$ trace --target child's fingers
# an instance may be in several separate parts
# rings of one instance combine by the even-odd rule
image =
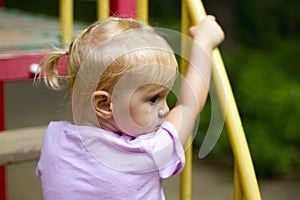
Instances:
[[[208,16],[195,26],[191,27],[189,30],[190,35],[194,38],[193,39],[199,42],[205,43],[207,45],[213,48],[214,48],[221,43],[224,39],[224,33],[222,29],[216,20],[215,16],[211,15],[208,15]]]
[[[191,36],[194,36],[196,28],[197,27],[193,26],[189,28],[189,32]]]
[[[194,36],[196,33],[197,29],[197,25],[190,27],[189,32],[191,35],[192,36]],[[207,20],[211,20],[216,21],[216,20],[215,16],[211,15],[208,15],[204,18],[206,19],[203,19],[200,23],[202,22],[203,24],[203,21]]]
[[[215,16],[211,15],[207,15],[206,18],[207,19],[214,20],[215,21],[216,20]]]

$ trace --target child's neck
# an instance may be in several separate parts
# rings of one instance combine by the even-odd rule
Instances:
[[[82,126],[87,126],[100,128],[104,130],[110,131],[120,135],[122,135],[122,132],[117,128],[113,122],[110,122],[113,120],[101,120],[100,118],[99,123],[95,122],[85,121],[80,121],[76,122],[77,125]]]
[[[102,119],[98,119],[98,127],[102,128],[102,129],[117,133],[117,134],[121,134],[121,132],[118,127],[117,127],[115,122],[113,118],[111,118],[107,120]]]

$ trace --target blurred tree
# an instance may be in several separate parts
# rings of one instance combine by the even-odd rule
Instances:
[[[279,39],[289,37],[295,37],[299,36],[300,30],[300,23],[299,25],[300,16],[298,10],[300,6],[300,1],[294,0],[267,0],[263,1],[255,0],[250,1],[244,0],[235,0],[236,10],[236,16],[238,31],[238,38],[241,43],[255,47],[262,47],[267,48],[276,46],[276,41]]]

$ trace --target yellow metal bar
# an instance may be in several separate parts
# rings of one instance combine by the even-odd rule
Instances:
[[[61,33],[62,41],[63,45],[67,45],[71,43],[72,39],[73,25],[73,0],[60,0],[60,5],[59,9],[60,19]]]
[[[188,141],[189,146],[188,147],[185,152],[186,162],[185,166],[183,170],[180,175],[180,200],[191,200],[192,198],[192,138],[190,137]]]
[[[148,5],[148,0],[138,0],[136,1],[137,11],[137,17],[138,19],[147,23],[148,21],[148,15],[149,17],[148,10],[149,10]]]
[[[104,19],[108,17],[109,17],[110,11],[110,0],[97,0],[97,19],[100,20]]]
[[[248,147],[241,121],[230,84],[228,78],[219,50],[215,49],[213,52],[213,65],[212,74],[218,97],[222,105],[223,113],[225,113],[225,123],[227,128],[228,134],[239,174],[240,183],[245,199],[250,200],[260,200],[261,198],[257,181],[250,153]],[[188,11],[193,22],[197,23],[206,16],[206,13],[203,5],[200,0],[185,0]]]
[[[239,174],[236,163],[235,162],[234,169],[234,200],[242,200],[243,198],[242,190],[240,184]]]
[[[187,148],[185,152],[186,162],[185,166],[181,174],[180,175],[180,200],[191,200],[192,194],[192,138],[190,137],[187,143]],[[186,11],[185,4],[182,0],[181,21],[181,30],[182,34],[187,35],[188,35],[188,30],[190,25],[189,21],[190,21],[187,13]],[[184,55],[188,55],[190,50],[188,45],[186,44],[187,40],[183,39],[181,41],[181,54]],[[187,65],[188,64],[185,59],[181,58],[181,61],[180,70],[182,74],[185,74]]]

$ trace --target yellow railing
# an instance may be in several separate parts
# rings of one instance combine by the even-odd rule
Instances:
[[[190,200],[192,196],[192,144],[192,137],[190,137],[187,143],[185,151],[186,164],[181,174],[180,175],[180,199],[183,200]],[[186,2],[182,1],[181,14],[181,30],[182,34],[187,35],[190,33],[188,31],[190,26],[190,22],[185,3]],[[189,46],[185,43],[187,41],[183,39],[181,41],[181,54],[184,55],[188,55],[190,50]],[[180,72],[185,75],[187,64],[188,64],[186,60],[182,58],[181,60],[180,67]]]
[[[137,5],[137,18],[147,23],[148,23],[148,15],[149,17],[148,10],[149,10],[148,7],[148,0],[138,0],[136,1]]]
[[[218,97],[224,115],[229,138],[235,159],[234,178],[234,200],[240,200],[244,199],[249,200],[260,200],[261,198],[257,181],[250,154],[241,121],[230,84],[227,75],[219,50],[217,49],[213,51],[213,65],[212,76]],[[184,34],[188,34],[188,29],[191,24],[195,24],[205,17],[206,13],[202,3],[200,0],[182,0],[182,31]],[[72,39],[73,19],[73,0],[60,0],[60,15],[62,40],[63,44],[70,44]],[[186,165],[181,175],[181,179],[180,200],[190,200],[192,191],[191,178],[192,180],[192,145],[187,145],[190,147],[186,150]],[[145,22],[148,22],[148,0],[137,0],[137,18]],[[102,19],[109,16],[109,0],[97,0],[97,7],[98,19]],[[183,46],[183,51],[187,51],[187,49]],[[182,66],[184,66],[185,62],[181,62]],[[184,67],[182,67],[181,71],[185,71]],[[191,137],[189,143],[191,144]]]
[[[233,152],[235,161],[234,180],[235,191],[234,192],[234,199],[260,200],[261,198],[258,185],[247,142],[245,136],[241,121],[230,84],[228,78],[220,53],[218,49],[213,50],[213,66],[212,75],[217,94],[224,114],[225,114],[225,122],[228,133],[229,138]],[[185,0],[185,4],[191,20],[195,24],[197,23],[206,16],[206,13],[203,5],[201,1],[197,0]]]
[[[97,16],[98,20],[104,19],[108,17],[110,13],[110,0],[97,0]]]
[[[62,43],[65,45],[70,44],[72,40],[73,22],[73,0],[60,0],[59,14],[60,18],[61,32]]]
[[[60,0],[59,11],[60,20],[61,28],[61,33],[62,43],[63,45],[67,45],[71,43],[73,34],[73,0]],[[98,20],[100,20],[109,17],[110,7],[110,1],[108,0],[97,0],[97,16]],[[149,12],[145,12],[146,14]]]

